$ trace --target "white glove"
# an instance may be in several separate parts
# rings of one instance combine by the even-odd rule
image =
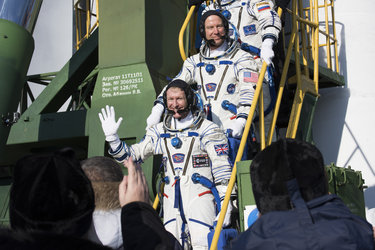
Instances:
[[[231,202],[232,201],[229,201],[227,209],[223,223],[222,227],[226,227],[230,225],[231,223],[231,213],[233,209]],[[219,219],[221,212],[216,216],[215,221],[217,222]],[[221,210],[223,206],[223,201],[221,201]]]
[[[98,114],[100,119],[103,131],[106,137],[106,141],[109,142],[119,141],[119,136],[118,138],[117,132],[122,121],[122,117],[120,117],[116,123],[115,118],[115,111],[113,106],[109,107],[107,104],[104,110],[104,108],[101,109],[101,113]]]
[[[151,113],[146,120],[147,124],[146,130],[150,128],[152,126],[159,123],[162,115],[164,111],[164,106],[162,104],[158,103],[152,108],[152,109]]]
[[[274,40],[270,38],[266,38],[263,42],[261,47],[261,51],[260,55],[261,57],[267,64],[268,65],[272,64],[272,60],[274,57],[274,53],[273,48]]]
[[[239,138],[242,136],[243,131],[246,124],[246,119],[242,118],[237,118],[239,119],[232,120],[230,124],[229,125],[228,129],[231,129],[232,131],[232,137]]]

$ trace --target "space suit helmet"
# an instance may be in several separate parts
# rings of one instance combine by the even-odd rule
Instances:
[[[187,101],[187,108],[184,110],[189,111],[190,111],[194,114],[199,108],[197,106],[197,99],[196,95],[190,85],[188,84],[184,81],[180,79],[175,79],[168,84],[163,94],[163,100],[165,105],[167,105],[167,98],[166,94],[169,88],[175,87],[179,88],[184,91]]]
[[[200,37],[206,41],[205,30],[205,22],[208,17],[212,15],[216,15],[220,17],[224,26],[225,32],[224,40],[225,39],[226,41],[229,37],[228,32],[229,34],[229,25],[228,21],[219,11],[213,10],[208,10],[208,11],[204,13],[201,17],[199,27]]]

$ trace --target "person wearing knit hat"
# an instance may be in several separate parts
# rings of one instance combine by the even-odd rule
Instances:
[[[255,202],[261,215],[258,220],[235,240],[231,242],[231,249],[291,249],[321,250],[336,249],[358,249],[369,250],[375,249],[372,226],[364,219],[351,213],[349,209],[338,196],[328,193],[328,184],[322,154],[314,145],[306,142],[290,139],[283,139],[273,143],[255,156],[250,167],[250,174]]]
[[[19,159],[14,168],[13,181],[10,192],[9,214],[11,230],[3,229],[0,235],[0,249],[110,249],[84,239],[92,223],[92,214],[95,208],[94,193],[89,180],[84,173],[72,149],[66,148],[53,153],[29,155]]]

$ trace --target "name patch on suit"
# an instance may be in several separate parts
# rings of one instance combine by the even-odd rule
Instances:
[[[172,155],[173,162],[176,163],[180,163],[184,162],[185,155],[180,153],[179,153]]]
[[[193,162],[193,168],[196,168],[209,167],[209,159],[207,154],[201,154],[199,155],[194,155],[192,156]]]
[[[255,24],[251,24],[253,25],[248,25],[243,27],[244,34],[247,36],[249,35],[256,34],[256,28]]]

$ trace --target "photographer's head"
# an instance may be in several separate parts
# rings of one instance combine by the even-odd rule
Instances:
[[[68,235],[80,237],[86,233],[91,225],[93,212],[95,207],[94,198],[94,193],[90,182],[82,170],[79,162],[75,157],[74,151],[70,148],[66,148],[53,153],[29,155],[20,159],[15,166],[13,176],[13,182],[10,193],[10,203],[9,208],[10,224],[13,229],[27,231],[38,231]]]
[[[268,212],[275,211],[290,210],[292,206],[287,187],[287,182],[295,177],[297,181],[303,198],[306,202],[324,195],[328,193],[328,183],[324,166],[323,158],[319,150],[314,146],[306,142],[289,139],[283,139],[273,143],[255,156],[251,164],[250,169],[251,178],[254,196],[256,203],[260,213],[264,214]]]

